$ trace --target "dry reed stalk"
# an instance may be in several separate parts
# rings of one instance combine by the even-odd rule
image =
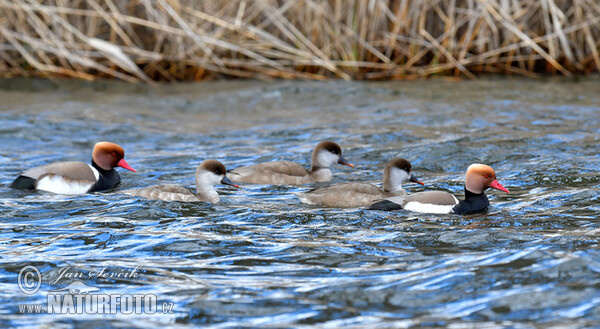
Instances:
[[[598,73],[600,69],[600,4],[595,0],[283,0],[79,0],[0,0],[0,76],[18,76],[71,77],[90,80],[100,77],[111,77],[133,82],[195,80],[234,77],[262,79],[282,78],[287,79],[410,79],[435,75],[454,75],[475,78],[475,74],[488,72],[534,76],[538,73],[558,72],[564,75]]]

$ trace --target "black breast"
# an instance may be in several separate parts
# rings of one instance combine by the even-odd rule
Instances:
[[[120,183],[120,177],[117,171],[113,169],[109,170],[105,170],[101,168],[92,161],[92,166],[99,171],[99,178],[97,182],[92,186],[88,192],[93,192],[106,190],[110,189],[114,187]]]
[[[453,209],[453,213],[458,214],[464,215],[469,214],[473,214],[485,211],[489,205],[489,201],[485,193],[477,194],[471,192],[465,189],[465,199],[459,202]]]

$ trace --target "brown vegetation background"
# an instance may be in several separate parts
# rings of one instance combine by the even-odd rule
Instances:
[[[556,73],[564,75],[597,73],[600,69],[600,2],[596,0],[341,0],[206,0],[77,0],[0,0],[0,76],[19,76],[70,77],[90,80],[109,77],[130,81],[182,81],[215,79],[229,77],[256,78],[349,79],[405,79],[444,75],[471,77],[481,73],[517,74],[530,76],[542,73]]]

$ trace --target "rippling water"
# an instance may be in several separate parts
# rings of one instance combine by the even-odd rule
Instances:
[[[0,81],[0,161],[3,169],[0,178],[0,326],[58,327],[108,326],[305,327],[509,327],[522,328],[599,326],[600,318],[599,188],[600,82],[594,81],[484,79],[472,82],[427,81],[378,83],[316,82],[220,82],[189,85],[166,85],[156,88],[111,82],[88,84],[14,80]],[[427,185],[405,185],[409,192],[439,189],[462,195],[463,174],[470,162],[483,162],[495,168],[500,182],[512,192],[487,191],[492,205],[487,214],[468,216],[330,209],[302,205],[291,193],[309,188],[244,185],[240,190],[220,185],[221,205],[153,202],[115,193],[67,196],[11,190],[8,185],[21,170],[55,161],[78,160],[89,162],[92,144],[103,139],[121,144],[137,174],[120,170],[123,182],[119,189],[169,183],[193,187],[194,168],[205,158],[219,159],[229,168],[272,160],[290,160],[308,165],[312,147],[325,138],[337,141],[356,168],[334,167],[334,182],[355,181],[380,182],[384,164],[398,155],[412,161],[414,173]],[[38,314],[22,315],[17,304],[45,304],[48,291],[65,287],[74,280],[60,276],[66,270],[74,273],[121,272],[139,267],[138,275],[128,278],[86,278],[81,281],[105,294],[156,294],[159,303],[173,303],[172,314]],[[17,283],[20,270],[29,264],[39,269],[43,278],[40,290],[31,296],[20,291]]]

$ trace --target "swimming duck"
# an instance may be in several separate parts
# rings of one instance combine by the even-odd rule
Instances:
[[[323,141],[316,146],[312,153],[312,165],[309,171],[299,164],[287,161],[280,161],[264,163],[248,166],[235,168],[228,173],[232,181],[257,184],[284,185],[301,185],[309,183],[331,181],[332,175],[330,168],[334,163],[355,167],[346,161],[342,155],[341,147],[337,143],[330,141]]]
[[[38,190],[61,194],[81,194],[91,192],[101,191],[110,189],[120,183],[120,176],[114,168],[121,167],[134,172],[136,171],[124,160],[124,151],[122,147],[116,144],[108,142],[97,142],[93,148],[91,164],[73,161],[57,162],[42,166],[30,169],[22,173],[12,182],[11,187],[19,189]]]
[[[202,162],[197,168],[195,174],[195,179],[197,190],[196,195],[186,188],[176,185],[170,184],[153,186],[137,189],[130,189],[122,191],[120,193],[147,198],[148,199],[168,201],[193,202],[202,201],[212,203],[218,203],[220,199],[219,195],[213,186],[220,184],[230,185],[235,187],[239,187],[230,180],[226,175],[226,168],[222,163],[216,160],[209,159]]]
[[[411,166],[410,162],[402,158],[394,158],[388,162],[384,170],[383,177],[383,189],[369,183],[348,183],[338,184],[328,187],[316,189],[305,193],[293,193],[304,203],[329,207],[345,208],[360,207],[367,207],[377,200],[388,197],[406,195],[406,191],[402,187],[403,183],[410,181],[424,185],[411,172]]]
[[[489,205],[489,201],[484,191],[490,187],[496,189],[509,193],[508,189],[504,188],[496,179],[496,173],[490,166],[482,164],[471,164],[468,168],[465,177],[465,196],[464,200],[459,201],[456,197],[449,193],[442,191],[437,191],[421,192],[405,196],[400,196],[390,197],[374,203],[369,209],[376,210],[390,210],[405,209],[411,211],[423,213],[446,214],[472,214],[485,211]]]

